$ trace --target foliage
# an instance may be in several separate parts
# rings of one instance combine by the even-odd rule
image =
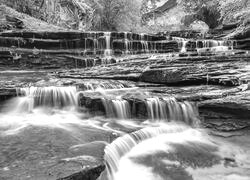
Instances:
[[[238,22],[243,23],[250,20],[250,1],[248,0],[221,0],[220,2],[220,6],[221,18],[224,24],[225,23],[229,23]]]
[[[219,25],[220,21],[220,17],[219,0],[213,0],[209,1],[205,0],[182,0],[181,3],[181,4],[184,8],[184,10],[188,13],[193,15],[191,17],[189,14],[189,19],[187,20],[199,20],[203,21],[212,29],[216,28]],[[192,23],[191,21],[189,24]]]
[[[199,21],[204,21],[212,30],[222,24],[238,22],[245,24],[250,22],[250,0],[177,0],[178,6],[163,13],[158,16],[148,20],[142,26],[142,16],[165,4],[166,0],[0,0],[0,3],[3,3],[15,9],[20,12],[25,13],[31,16],[61,27],[72,29],[89,30],[114,31],[122,31],[145,32],[161,30],[180,29],[186,28],[194,22]]]
[[[121,0],[97,0],[93,6],[91,6],[95,9],[94,13],[94,17],[92,23],[92,30],[107,30],[111,31],[118,30],[129,31],[133,31],[140,23],[140,13],[137,8],[140,8],[140,1],[136,0],[125,0],[127,1]]]
[[[82,20],[88,20],[90,19],[88,15],[91,14],[92,9],[85,4],[83,0],[0,0],[0,2],[12,8],[13,8],[19,12],[27,14],[38,19],[40,19],[49,23],[72,29],[79,29],[82,24]]]
[[[203,0],[181,0],[181,3],[186,11],[189,13],[193,13],[197,15],[196,18],[205,22],[209,25],[209,27],[213,29],[214,28],[221,24],[225,24],[237,22],[242,22],[249,18],[250,12],[250,1],[248,0],[209,0],[211,1]]]
[[[140,28],[140,14],[141,0],[0,0],[0,2],[5,4],[15,9],[20,12],[25,13],[31,16],[45,21],[49,23],[72,29],[93,30],[97,30],[112,31],[116,30],[133,31]]]

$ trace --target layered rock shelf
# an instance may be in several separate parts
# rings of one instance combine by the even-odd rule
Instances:
[[[186,2],[174,0],[140,1],[127,1],[121,4],[115,1],[57,0],[33,1],[2,0],[0,7],[0,179],[99,180],[130,179],[182,179],[215,179],[219,177],[226,179],[248,179],[250,166],[250,38],[249,0],[237,1]]]
[[[188,53],[192,56],[212,56],[222,51],[229,51],[234,49],[239,50],[249,50],[249,39],[233,40],[221,40],[202,39],[197,33],[189,32],[181,32],[182,36],[190,38],[196,35],[196,39],[191,39],[176,37],[179,33],[175,32],[158,35],[139,34],[123,32],[78,32],[74,31],[64,32],[25,32],[6,32],[0,33],[0,66],[2,67],[6,66],[10,68],[34,69],[52,69],[65,68],[69,69],[90,67],[102,64],[116,63],[117,59],[110,60],[110,55],[118,56],[153,53],[163,53],[176,54],[179,56],[184,56]]]
[[[170,57],[165,55],[152,57],[144,55],[144,59],[138,59],[136,57],[128,59],[124,59],[119,63],[107,65],[99,67],[94,67],[83,70],[80,69],[71,71],[59,71],[56,77],[65,78],[93,79],[97,78],[102,79],[131,80],[136,81],[141,81],[153,83],[158,83],[170,85],[177,85],[208,84],[232,86],[237,86],[249,82],[249,74],[248,70],[250,53],[242,52],[237,52],[240,54],[234,53],[223,54],[215,56],[199,56],[195,57],[191,56],[183,57]]]
[[[249,84],[250,78],[249,68],[250,66],[249,39],[236,40],[206,39],[199,33],[180,32],[180,38],[177,32],[162,35],[152,35],[125,33],[110,33],[98,32],[94,33],[66,32],[7,32],[0,34],[0,67],[1,71],[0,76],[0,102],[2,103],[16,96],[23,96],[19,92],[20,88],[35,86],[35,87],[52,86],[71,86],[77,89],[77,109],[79,113],[88,113],[88,116],[113,118],[107,107],[115,101],[122,102],[129,107],[129,118],[138,120],[147,119],[151,116],[147,103],[151,100],[167,103],[172,100],[176,107],[198,107],[200,116],[194,117],[200,120],[202,126],[216,131],[219,135],[224,137],[226,133],[237,132],[241,130],[249,129],[250,125],[248,118],[250,114]],[[84,152],[78,145],[79,154],[92,155],[93,150],[100,152],[97,157],[98,161],[94,163],[83,160],[84,164],[92,164],[81,168],[78,164],[68,168],[69,164],[75,161],[74,158],[57,163],[56,169],[50,169],[53,173],[64,172],[54,176],[63,179],[96,179],[104,169],[102,154],[106,144],[102,142],[97,145],[90,144],[87,148],[83,145]],[[116,134],[94,132],[86,127],[86,134],[92,133],[101,140],[111,142],[120,135]],[[192,121],[188,120],[188,124],[192,125]],[[0,110],[4,109],[1,103]],[[28,71],[19,72],[20,69]],[[184,111],[178,114],[185,114]],[[196,116],[199,113],[193,112]],[[5,72],[2,70],[12,70]],[[15,76],[15,80],[10,81]],[[88,141],[92,141],[91,137]]]

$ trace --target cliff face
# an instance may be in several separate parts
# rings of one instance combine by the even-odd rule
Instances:
[[[84,31],[91,30],[97,31],[101,30],[108,31],[134,31],[140,28],[140,11],[137,10],[140,9],[142,0],[80,0],[40,0],[42,1],[34,0],[0,0],[0,5],[1,3],[18,11],[19,12],[27,14],[33,17],[44,21],[48,23],[56,25],[67,29],[84,30]]]
[[[1,3],[18,11],[19,12],[24,13],[33,17],[44,21],[48,23],[56,25],[64,28],[73,29],[87,29],[89,25],[90,20],[93,13],[93,9],[89,6],[89,2],[82,0],[40,0],[42,1],[34,0],[0,0]]]
[[[46,22],[30,16],[26,14],[18,12],[15,10],[9,7],[4,5],[0,5],[0,33],[1,31],[12,30],[19,30],[38,31],[54,31],[67,30],[63,28],[55,25],[50,24]]]
[[[194,10],[186,10],[189,9],[184,6],[186,5],[184,1],[185,0],[145,0],[144,2],[142,11],[144,12],[142,21],[143,20],[144,24],[146,24],[150,27],[154,29],[154,28],[163,31],[170,30],[181,30],[185,29],[206,30],[208,29],[208,26],[205,24],[195,15]]]
[[[226,27],[230,29],[229,27],[235,28],[239,26],[245,25],[249,22],[250,14],[250,0],[225,0],[221,1],[217,0],[206,1],[184,0],[144,0],[143,10],[144,14],[143,16],[144,24],[148,24],[150,26],[159,26],[163,29],[170,30],[178,30],[190,28],[191,29],[208,29],[208,27],[211,29]],[[234,27],[231,25],[235,25]]]
[[[144,32],[154,32],[186,29],[208,31],[206,30],[220,28],[228,30],[237,29],[237,31],[243,31],[248,25],[250,21],[250,0],[215,0],[207,1],[185,0],[100,0],[21,0],[0,0],[0,3],[12,8],[20,12],[54,25],[58,26],[64,29],[87,30],[102,30],[107,31],[114,30],[121,31]],[[231,31],[226,33],[229,34],[233,32]]]

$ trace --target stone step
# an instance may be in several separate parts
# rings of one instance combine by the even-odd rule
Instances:
[[[2,37],[12,37],[29,38],[46,39],[50,39],[59,40],[57,39],[63,40],[68,39],[66,40],[77,39],[86,39],[88,38],[97,39],[105,36],[105,32],[88,32],[72,31],[62,32],[64,31],[52,32],[43,32],[45,31],[37,32],[33,32],[21,31],[19,32],[6,32],[0,33],[1,38]],[[111,32],[110,36],[114,39],[123,39],[126,37],[130,40],[138,40],[153,41],[166,40],[166,36],[157,35],[151,34],[153,35],[147,34],[141,34],[126,32]]]

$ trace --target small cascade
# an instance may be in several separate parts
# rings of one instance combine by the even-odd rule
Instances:
[[[34,108],[39,107],[57,108],[74,107],[77,105],[77,92],[76,87],[57,87],[51,86],[53,87],[33,87],[21,88],[17,90],[17,93],[20,98],[17,104],[16,110],[20,112],[25,111],[31,112]]]
[[[158,120],[169,121],[180,121],[191,125],[196,126],[199,124],[197,107],[193,106],[191,103],[187,102],[179,102],[174,98],[164,98],[152,97],[154,98],[150,98],[146,99],[146,102],[148,114],[149,118],[154,121]]]
[[[125,48],[125,54],[130,54],[132,49],[132,45],[130,40],[128,38],[128,33],[126,32],[124,32],[124,36]]]
[[[162,101],[158,98],[148,98],[146,101],[147,109],[149,118],[153,120],[157,119],[157,120],[161,119],[165,119],[169,118],[167,116],[166,107],[167,109],[166,104],[166,103]]]
[[[128,88],[135,87],[126,82],[114,81],[108,81],[98,82],[100,81],[96,82],[95,81],[93,82],[87,82],[81,85],[81,89],[84,90],[88,90],[92,91],[99,90],[105,89],[103,90],[114,89],[119,89]]]
[[[130,105],[128,101],[118,98],[114,100],[111,100],[103,98],[102,101],[104,105],[106,112],[107,116],[113,118],[115,117],[119,119],[127,119],[131,118],[131,114]]]
[[[146,53],[149,53],[150,52],[149,49],[148,41],[146,40],[145,39],[145,34],[141,33],[140,36],[140,40],[142,48],[142,51]]]
[[[112,100],[113,106],[117,115],[118,118],[121,119],[126,119],[130,118],[131,113],[130,111],[130,107],[129,103],[125,100],[120,100],[116,99],[118,100]]]
[[[230,40],[214,40],[210,39],[202,40],[196,40],[188,39],[177,37],[172,37],[172,40],[177,41],[181,53],[185,53],[188,51],[187,48],[187,44],[189,44],[188,47],[190,46],[189,52],[190,51],[195,51],[195,49],[198,53],[207,52],[222,52],[226,51],[233,50],[234,46],[234,41]]]
[[[183,101],[185,102],[179,102],[174,98],[165,98],[153,97],[145,99],[144,104],[137,105],[133,103],[131,104],[126,100],[125,100],[120,97],[116,97],[114,100],[111,94],[110,98],[108,93],[107,95],[104,90],[103,95],[108,97],[103,98],[102,101],[106,111],[106,115],[110,117],[116,117],[120,119],[129,119],[133,117],[138,117],[135,113],[137,110],[145,107],[147,112],[146,114],[149,121],[153,123],[156,122],[169,122],[171,121],[176,122],[180,122],[196,127],[200,125],[198,110],[196,106],[189,102]]]
[[[153,48],[151,48],[153,53],[158,53],[157,47],[155,42],[151,42],[151,47]]]
[[[116,180],[116,174],[119,170],[119,165],[121,158],[131,151],[131,149],[138,145],[140,143],[148,139],[164,134],[170,134],[179,133],[183,132],[188,129],[187,127],[178,125],[174,125],[166,126],[168,125],[163,125],[160,127],[148,127],[123,136],[123,137],[118,138],[105,148],[105,154],[104,158],[106,165],[106,174],[108,179],[111,180]],[[99,179],[102,180],[102,177]]]
[[[97,54],[97,50],[99,49],[99,44],[96,34],[93,40],[94,44],[94,54]]]
[[[142,179],[152,180],[165,179],[203,179],[207,180],[220,178],[238,180],[248,179],[249,176],[246,169],[234,164],[228,165],[227,160],[232,158],[234,162],[245,164],[248,164],[249,160],[245,160],[246,156],[246,152],[236,147],[235,143],[229,143],[224,140],[215,139],[208,135],[205,131],[198,129],[194,129],[178,124],[160,124],[160,126],[148,127],[142,129],[118,138],[105,148],[105,153],[104,157],[106,169],[101,175],[99,180],[124,180],[129,179],[133,180]],[[232,176],[230,175],[235,172],[240,172],[238,176]]]
[[[225,41],[217,40],[219,41],[215,40],[204,40],[202,41],[203,47],[203,48],[207,48],[221,46],[227,46],[227,42]]]
[[[182,40],[182,44],[181,53],[183,53],[187,52],[186,46],[188,42],[189,41],[184,40],[183,42]]]
[[[106,42],[106,48],[104,54],[106,56],[111,56],[112,55],[111,42],[111,32],[105,32],[104,34]]]
[[[172,39],[178,42],[180,48],[180,52],[182,53],[186,53],[187,51],[186,47],[188,42],[189,42],[187,39],[178,37],[172,37]]]
[[[198,40],[197,42],[196,40],[196,48],[198,53],[204,52],[207,51],[218,52],[222,51],[226,51],[233,50],[234,48],[234,41],[230,40],[201,40],[203,41]]]
[[[87,39],[85,37],[84,42],[84,47],[85,47],[84,51],[84,55],[86,55],[87,49]]]

